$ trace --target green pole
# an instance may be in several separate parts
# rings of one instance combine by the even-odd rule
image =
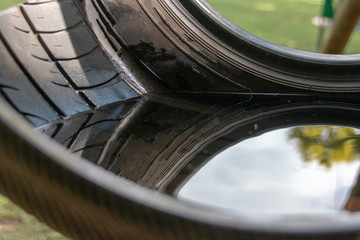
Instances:
[[[329,18],[333,18],[334,17],[334,13],[332,4],[332,0],[325,0],[325,2],[322,16],[325,17]]]

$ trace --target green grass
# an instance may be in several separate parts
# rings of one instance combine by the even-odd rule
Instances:
[[[0,195],[0,240],[63,240],[67,239],[60,234],[54,231],[45,225],[41,223],[34,217],[26,213],[20,208],[15,205],[9,200],[3,196]]]
[[[311,23],[311,19],[321,13],[321,6],[323,0],[236,0],[207,0],[211,5],[231,21],[251,33],[257,36],[280,45],[301,50],[316,52],[316,45],[318,33],[318,28]],[[345,51],[347,53],[360,53],[360,33],[354,33]],[[330,32],[327,29],[326,33]]]
[[[0,0],[0,10],[3,10],[15,5],[21,3],[25,1],[26,0],[21,1],[23,0]]]

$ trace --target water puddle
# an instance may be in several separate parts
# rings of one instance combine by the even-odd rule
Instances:
[[[230,147],[217,155],[197,172],[177,193],[178,199],[194,202],[225,213],[259,221],[272,221],[279,218],[298,217],[309,215],[314,215],[330,217],[340,217],[358,209],[352,201],[360,187],[360,181],[357,182],[360,168],[359,153],[360,133],[358,129],[333,126],[300,126],[276,130],[245,140]]]
[[[340,101],[312,99],[308,96],[258,95],[250,95],[206,96],[193,94],[191,98],[171,95],[153,95],[123,103],[107,105],[97,110],[76,115],[59,123],[43,127],[40,131],[51,136],[75,154],[84,158],[113,174],[155,191],[173,196],[183,202],[197,205],[222,214],[229,214],[248,219],[263,221],[293,217],[301,217],[310,215],[340,217],[360,210],[359,167],[360,137],[360,106],[356,103],[344,103]]]

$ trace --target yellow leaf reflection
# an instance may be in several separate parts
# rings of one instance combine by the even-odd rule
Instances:
[[[298,127],[292,129],[289,134],[289,138],[297,140],[297,147],[305,162],[318,161],[323,166],[330,168],[332,167],[333,163],[346,162],[351,162],[355,160],[360,151],[360,135],[356,133],[355,129],[351,128],[334,126],[304,126]]]

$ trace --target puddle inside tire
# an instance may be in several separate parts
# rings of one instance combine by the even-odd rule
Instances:
[[[328,219],[341,220],[347,218],[358,217],[360,193],[359,169],[360,137],[360,107],[356,102],[336,100],[322,100],[301,96],[265,95],[213,96],[193,95],[188,97],[174,94],[168,95],[150,95],[123,103],[108,105],[90,113],[85,112],[68,119],[60,124],[45,126],[39,129],[67,147],[72,152],[90,161],[111,173],[154,191],[173,196],[181,202],[198,206],[221,214],[230,215],[252,221],[288,221],[288,219]],[[77,129],[69,131],[77,125]]]
[[[228,214],[236,215],[243,218],[260,221],[271,221],[290,218],[300,218],[310,215],[327,218],[343,218],[356,211],[354,202],[355,193],[359,187],[357,182],[360,168],[359,147],[359,130],[336,126],[300,126],[271,131],[255,137],[247,139],[228,148],[215,156],[186,182],[184,186],[178,190],[177,197],[183,200],[195,202]]]

